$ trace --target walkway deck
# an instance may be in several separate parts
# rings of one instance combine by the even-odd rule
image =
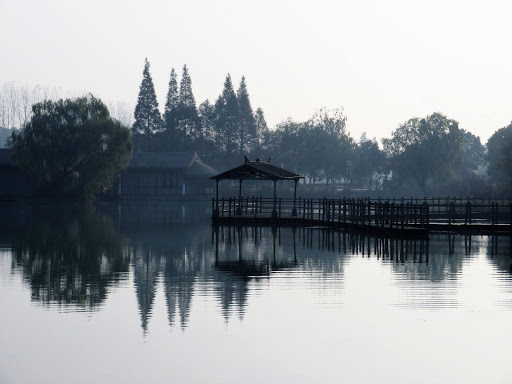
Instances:
[[[512,205],[509,201],[495,200],[489,204],[473,202],[469,199],[455,203],[447,200],[445,204],[434,204],[429,204],[425,199],[418,204],[412,199],[408,201],[401,199],[400,203],[380,200],[360,199],[297,199],[294,203],[293,199],[267,199],[259,197],[212,200],[212,224],[260,226],[277,225],[281,226],[326,227],[397,237],[422,239],[427,238],[429,233],[449,233],[493,235],[512,235]]]

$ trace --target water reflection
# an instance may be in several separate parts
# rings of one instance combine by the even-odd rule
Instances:
[[[23,278],[30,286],[32,300],[48,305],[63,307],[70,306],[75,309],[86,310],[95,310],[106,298],[109,288],[124,278],[129,269],[130,260],[124,246],[122,237],[114,228],[111,218],[97,211],[92,204],[49,206],[24,206],[22,210],[4,210],[4,219],[1,230],[3,243],[8,242],[12,250],[12,269],[22,274]]]
[[[487,248],[486,253],[491,259],[498,269],[502,271],[512,273],[512,242],[510,237],[506,238],[498,236],[489,236],[487,243]]]
[[[432,308],[458,306],[455,285],[436,283],[456,281],[470,256],[486,253],[498,270],[508,274],[511,269],[511,243],[508,237],[461,236],[443,235],[432,236],[430,241],[382,238],[314,228],[222,227],[209,225],[209,205],[200,203],[138,203],[29,206],[4,207],[2,211],[6,219],[0,228],[0,243],[12,249],[12,271],[21,275],[31,290],[33,300],[48,306],[74,310],[94,311],[105,301],[110,289],[123,280],[133,279],[142,330],[147,334],[158,288],[163,287],[169,326],[187,327],[194,297],[213,297],[226,322],[235,314],[244,319],[250,295],[275,276],[281,279],[301,279],[301,283],[311,282],[317,288],[333,291],[341,298],[347,265],[356,258],[376,260],[392,274],[407,296],[405,305]],[[423,282],[428,285],[417,286],[414,282]],[[279,280],[284,285],[292,281]]]

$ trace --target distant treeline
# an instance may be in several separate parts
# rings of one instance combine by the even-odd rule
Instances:
[[[459,127],[458,122],[437,112],[423,118],[411,118],[392,132],[392,137],[383,139],[381,149],[375,139],[369,141],[364,133],[357,142],[346,130],[346,117],[341,109],[330,111],[321,108],[306,122],[297,122],[290,119],[281,122],[271,131],[267,125],[262,108],[252,109],[246,82],[243,76],[236,93],[229,73],[226,77],[223,90],[212,104],[208,99],[197,107],[192,90],[192,80],[185,65],[179,85],[176,73],[172,68],[164,113],[160,115],[150,71],[150,64],[146,59],[132,130],[136,150],[155,151],[196,151],[205,162],[221,170],[240,164],[246,156],[252,160],[273,158],[271,162],[306,176],[307,183],[343,183],[346,187],[366,189],[384,188],[393,193],[432,194],[485,195],[510,192],[511,176],[512,124],[497,131],[483,147],[479,137]]]
[[[357,141],[347,131],[347,119],[342,110],[318,110],[308,121],[300,122],[288,119],[269,130],[262,107],[253,111],[245,78],[241,79],[236,92],[231,77],[227,74],[221,94],[213,101],[206,100],[197,106],[192,89],[192,79],[185,65],[179,82],[175,69],[171,70],[164,110],[160,112],[150,71],[150,63],[146,60],[133,118],[126,104],[108,104],[111,116],[131,128],[133,142],[137,151],[196,151],[204,162],[222,171],[242,163],[245,155],[251,160],[272,158],[272,163],[305,176],[308,184],[342,184],[343,190],[385,189],[388,194],[417,195],[477,195],[510,194],[512,187],[512,124],[496,131],[484,146],[478,137],[459,127],[458,122],[437,112],[423,118],[412,118],[402,124],[391,133],[391,137],[383,139],[380,147],[375,139],[368,139],[364,133]],[[0,88],[0,127],[11,128],[24,127],[30,116],[26,106],[54,93],[37,87],[34,93],[21,91],[9,83]]]

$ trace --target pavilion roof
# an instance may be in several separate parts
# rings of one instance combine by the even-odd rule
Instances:
[[[211,177],[211,179],[220,180],[293,180],[297,180],[304,177],[271,164],[270,161],[251,161],[247,160],[244,164],[219,174]]]

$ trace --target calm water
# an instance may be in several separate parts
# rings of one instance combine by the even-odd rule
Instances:
[[[512,383],[510,364],[512,349],[512,304],[511,245],[509,237],[433,236],[429,243],[363,237],[318,229],[210,227],[208,203],[125,203],[119,204],[50,205],[2,205],[0,213],[0,383],[387,383]]]

